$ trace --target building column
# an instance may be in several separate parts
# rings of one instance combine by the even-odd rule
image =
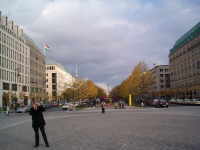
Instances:
[[[0,82],[0,107],[3,107],[3,95],[2,82]]]

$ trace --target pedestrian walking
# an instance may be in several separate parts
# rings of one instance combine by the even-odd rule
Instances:
[[[101,106],[102,110],[103,115],[105,112],[105,102],[102,102]]]
[[[45,131],[45,124],[46,124],[44,119],[43,112],[45,110],[43,106],[39,104],[33,103],[33,104],[30,110],[30,114],[32,117],[32,126],[34,130],[35,134],[35,144],[34,146],[35,148],[39,146],[39,130],[40,130],[44,140],[46,147],[49,147],[49,145]]]

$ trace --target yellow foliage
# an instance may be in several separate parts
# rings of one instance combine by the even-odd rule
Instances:
[[[131,94],[135,96],[149,92],[148,91],[150,86],[153,82],[153,78],[151,73],[148,69],[145,63],[143,62],[141,62],[137,64],[130,75],[129,75],[127,79],[125,80],[119,85],[114,88],[113,89],[111,93],[114,96],[125,98],[128,98],[128,95]]]

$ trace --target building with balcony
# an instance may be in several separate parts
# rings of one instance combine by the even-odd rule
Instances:
[[[48,99],[51,101],[53,100],[57,100],[62,99],[61,95],[64,90],[68,87],[71,87],[73,82],[75,81],[75,78],[69,73],[64,69],[64,67],[58,64],[46,64],[46,91],[48,95]]]
[[[181,98],[200,98],[200,22],[197,24],[182,36],[176,41],[174,46],[173,47],[170,51],[169,56],[169,65],[171,74],[170,77],[171,82],[171,86],[174,91],[176,97]]]
[[[23,29],[21,28],[17,25],[12,20],[8,20],[8,16],[2,16],[1,11],[0,14],[0,107],[3,107],[7,105],[11,105],[17,103],[19,103],[28,104],[30,87],[30,49],[26,44],[26,42],[24,36]]]

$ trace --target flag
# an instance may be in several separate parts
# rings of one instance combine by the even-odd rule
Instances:
[[[46,52],[48,51],[49,47],[47,44],[44,44],[44,54],[46,57]]]
[[[44,50],[46,51],[50,48],[49,47],[46,43],[44,46]]]

